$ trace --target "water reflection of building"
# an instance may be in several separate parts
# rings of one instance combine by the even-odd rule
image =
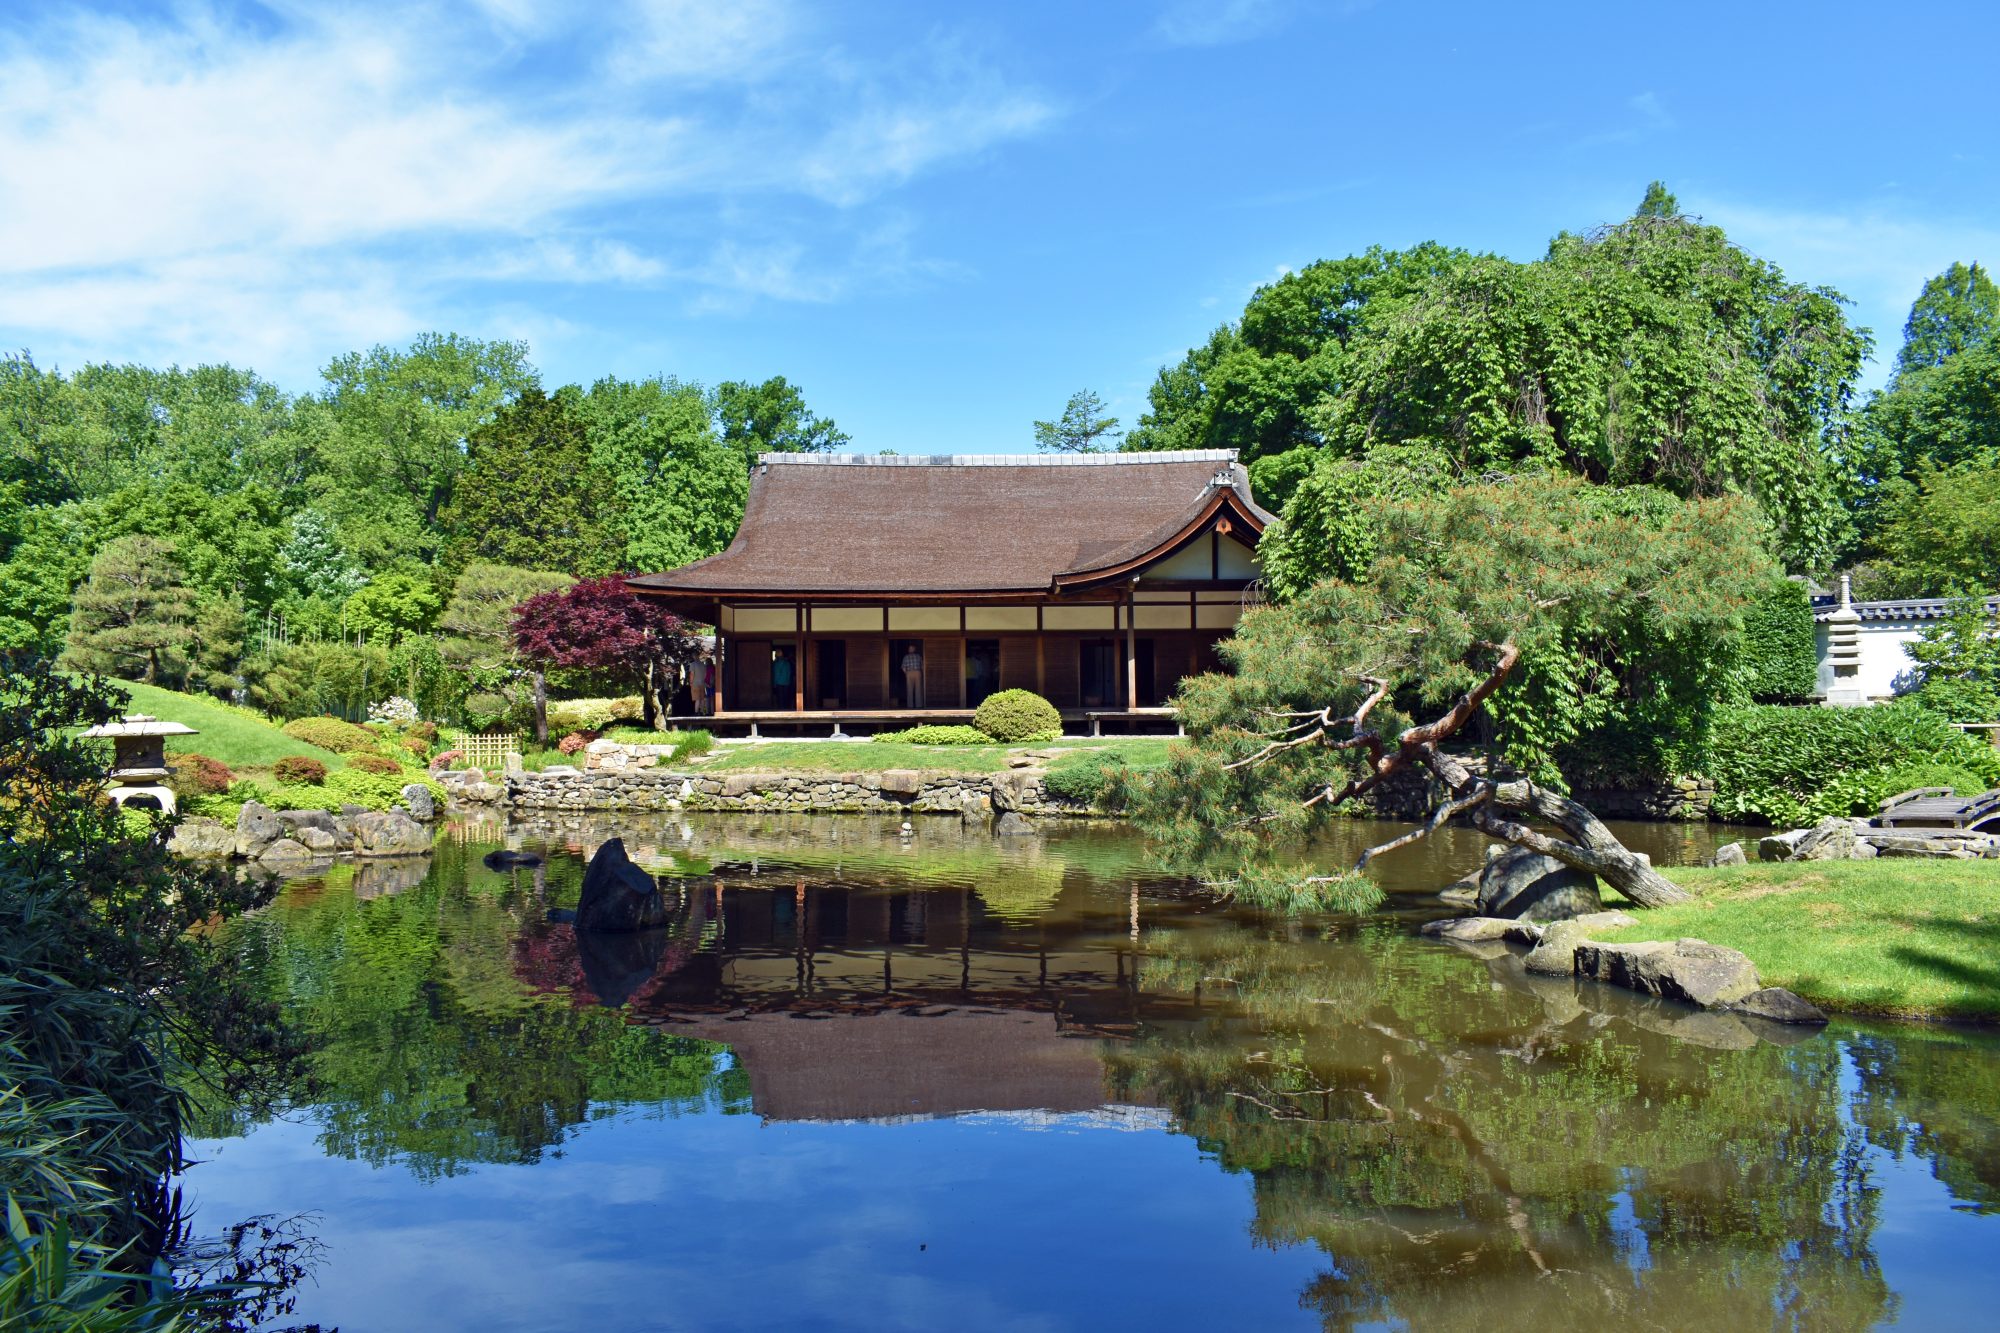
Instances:
[[[970,888],[876,891],[803,879],[747,884],[724,877],[704,889],[702,945],[633,993],[632,1009],[642,1020],[671,1031],[730,1044],[749,1076],[756,1111],[778,1120],[890,1119],[984,1111],[1085,1112],[1113,1102],[1104,1080],[1103,1043],[1199,1009],[1198,996],[1147,994],[1139,988],[1136,948],[1123,926],[1133,906],[1101,891],[1076,893],[1071,911],[1049,913],[1030,928],[1001,928]]]

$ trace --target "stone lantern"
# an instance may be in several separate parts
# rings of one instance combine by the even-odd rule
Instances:
[[[164,752],[164,739],[169,736],[187,736],[199,734],[194,728],[142,714],[128,714],[119,722],[100,725],[81,733],[86,737],[111,739],[115,751],[108,796],[121,807],[136,800],[142,805],[149,801],[168,814],[176,813],[176,797],[166,781],[170,775]]]

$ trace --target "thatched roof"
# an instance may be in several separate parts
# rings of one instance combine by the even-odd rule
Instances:
[[[853,596],[912,594],[1042,595],[1118,578],[1201,534],[1222,516],[1252,545],[1272,516],[1253,503],[1247,473],[1232,450],[1046,457],[1010,455],[915,457],[766,454],[753,474],[743,523],[727,551],[670,572],[637,576],[627,582],[637,591],[687,596],[734,594]]]

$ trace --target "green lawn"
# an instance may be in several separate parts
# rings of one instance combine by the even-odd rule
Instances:
[[[1677,868],[1665,873],[1699,895],[1694,903],[1640,912],[1640,925],[1602,933],[1605,940],[1672,939],[1691,936],[1743,951],[1755,962],[1766,984],[1785,987],[1827,1009],[1931,1018],[2000,1019],[2000,862],[1880,859],[1869,861],[1787,863],[1719,869]]]
[[[198,753],[218,760],[235,770],[266,768],[285,756],[302,755],[321,761],[330,771],[345,766],[344,757],[287,736],[279,726],[250,710],[222,703],[208,696],[182,693],[144,684],[120,681],[115,684],[132,697],[128,711],[139,712],[194,727],[201,735],[168,739],[167,748],[170,753]]]
[[[1162,763],[1170,738],[1159,737],[1075,739],[1028,746],[924,746],[898,742],[782,741],[719,747],[716,755],[698,766],[706,771],[839,773],[909,769],[941,772],[988,773],[1005,770],[1009,753],[1022,750],[1070,752],[1087,749],[1129,763]]]

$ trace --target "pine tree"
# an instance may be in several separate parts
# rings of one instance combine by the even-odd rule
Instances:
[[[1937,366],[1958,353],[1991,343],[2000,324],[2000,291],[1980,264],[1953,263],[1946,271],[1929,280],[1913,306],[1905,327],[1905,341],[1897,359],[1897,374]]]
[[[87,581],[75,594],[65,663],[73,670],[141,680],[147,684],[184,677],[188,649],[193,637],[194,594],[187,586],[172,543],[139,533],[109,541],[92,561]]]

